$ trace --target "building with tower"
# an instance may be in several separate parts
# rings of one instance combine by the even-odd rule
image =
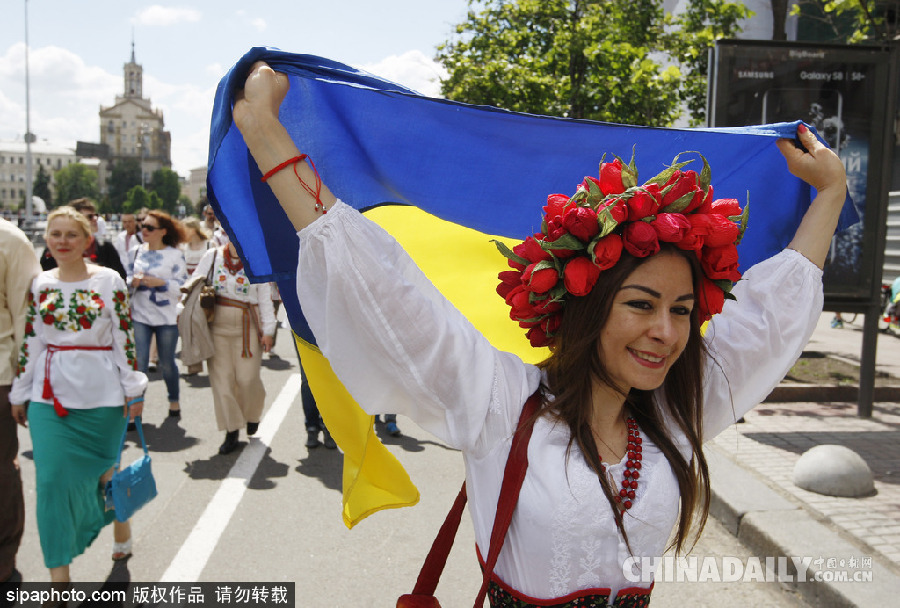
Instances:
[[[150,99],[143,96],[143,67],[135,61],[134,43],[132,42],[131,60],[123,67],[123,94],[116,96],[114,105],[100,108],[100,144],[97,155],[100,159],[99,178],[101,192],[107,192],[107,179],[113,166],[126,159],[136,159],[140,164],[143,184],[148,184],[154,171],[164,167],[171,168],[171,135],[165,128],[163,112],[153,107]]]

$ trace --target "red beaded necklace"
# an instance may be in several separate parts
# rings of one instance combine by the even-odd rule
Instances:
[[[628,438],[626,467],[621,485],[622,486],[616,499],[621,509],[626,510],[631,508],[636,495],[640,474],[642,455],[642,440],[637,422],[632,416],[626,420],[628,431]],[[606,466],[601,464],[601,471],[606,474]]]

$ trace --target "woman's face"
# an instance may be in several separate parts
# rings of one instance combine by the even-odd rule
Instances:
[[[691,314],[694,303],[692,272],[688,261],[676,253],[662,252],[645,261],[625,279],[614,298],[610,314],[601,333],[599,349],[601,360],[614,382],[627,393],[629,389],[654,390],[662,384],[670,368],[684,350],[690,334]]]
[[[47,227],[46,238],[47,247],[59,264],[76,259],[80,259],[90,244],[91,238],[84,230],[82,225],[70,217],[59,216],[52,219]]]
[[[156,247],[160,245],[166,232],[166,228],[161,228],[158,220],[159,219],[151,215],[147,215],[142,223],[141,229],[143,240],[152,247]]]

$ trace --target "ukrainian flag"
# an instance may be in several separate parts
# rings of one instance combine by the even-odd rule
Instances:
[[[634,148],[640,176],[650,178],[682,151],[693,150],[705,155],[711,167],[717,197],[753,201],[753,215],[740,247],[742,270],[782,249],[790,240],[810,200],[809,187],[789,174],[774,142],[779,137],[794,138],[797,122],[732,129],[660,129],[529,115],[423,97],[413,91],[342,64],[315,56],[291,54],[268,48],[252,48],[219,83],[212,117],[207,193],[254,282],[277,281],[317,403],[329,429],[344,452],[343,517],[348,528],[378,509],[416,504],[419,495],[404,469],[375,436],[372,422],[343,387],[315,345],[296,296],[295,277],[298,251],[297,234],[258,170],[230,116],[234,96],[255,61],[264,61],[290,77],[290,90],[281,108],[281,119],[300,150],[312,157],[323,179],[336,196],[382,225],[401,243],[432,281],[498,348],[515,352],[528,361],[538,361],[546,354],[531,348],[495,290],[498,272],[507,267],[490,239],[506,239],[509,246],[540,229],[541,208],[550,192],[571,194],[586,175],[596,176],[603,153],[630,159]],[[452,250],[435,246],[453,242]]]

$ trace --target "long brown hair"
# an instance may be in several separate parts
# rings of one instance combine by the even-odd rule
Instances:
[[[546,371],[548,394],[553,395],[553,401],[544,403],[539,415],[548,415],[568,425],[570,432],[569,450],[576,444],[591,468],[597,473],[604,493],[613,511],[617,527],[630,548],[619,508],[615,500],[618,490],[601,470],[601,461],[591,428],[592,385],[595,380],[612,387],[616,385],[601,359],[598,338],[610,314],[615,296],[625,279],[648,258],[637,258],[623,251],[620,261],[612,268],[601,273],[591,293],[582,297],[570,297],[550,356],[539,365]],[[666,398],[660,402],[652,392],[632,389],[625,398],[642,431],[658,446],[668,461],[677,479],[680,493],[680,513],[678,527],[672,545],[680,553],[689,536],[696,514],[698,523],[695,540],[704,527],[709,511],[709,476],[701,439],[703,362],[707,351],[701,335],[698,309],[696,305],[691,315],[689,338],[683,352],[670,369],[662,386]],[[702,272],[695,255],[666,245],[660,252],[673,252],[685,258],[691,267],[695,293],[699,293],[699,285]],[[687,437],[691,451],[690,463],[679,452],[672,437],[671,423]]]

